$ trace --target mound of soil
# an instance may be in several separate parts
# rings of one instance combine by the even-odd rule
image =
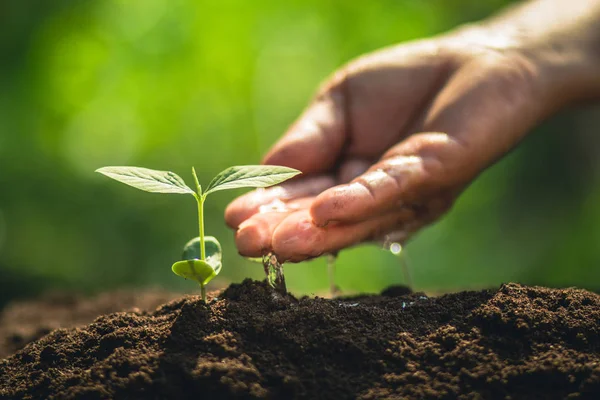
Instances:
[[[99,294],[90,298],[78,294],[68,293],[49,293],[38,299],[27,301],[22,301],[9,304],[0,312],[0,358],[7,357],[31,342],[38,339],[59,328],[70,328],[89,324],[100,315],[127,310],[138,311],[151,311],[162,304],[182,295],[158,289],[152,290],[124,290]]]
[[[285,297],[276,294],[264,283],[245,281],[227,289],[206,306],[194,295],[168,303],[148,314],[140,311],[120,312],[101,316],[88,326],[54,331],[0,362],[0,398],[80,399],[135,398],[180,399],[215,398],[319,398],[340,399],[421,398],[510,399],[600,398],[600,296],[583,290],[569,289],[560,290],[508,284],[495,291],[465,292],[433,298],[396,290],[385,291],[385,295],[331,300]]]

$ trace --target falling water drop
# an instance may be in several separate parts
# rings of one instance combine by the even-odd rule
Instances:
[[[397,242],[391,242],[388,236],[384,242],[383,247],[397,257],[398,257],[402,271],[404,276],[404,280],[406,284],[409,288],[413,287],[412,277],[411,276],[409,264],[406,253],[401,244]]]
[[[335,264],[337,257],[337,252],[327,254],[326,258],[327,262],[327,268],[328,276],[329,280],[330,294],[332,298],[338,295],[341,291],[335,283]]]

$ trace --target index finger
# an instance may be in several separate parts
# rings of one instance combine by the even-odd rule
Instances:
[[[287,166],[301,171],[305,174],[311,174],[328,171],[333,167],[340,155],[345,139],[345,98],[341,84],[336,84],[344,78],[334,78],[321,92],[312,103],[289,129],[285,135],[272,147],[263,160],[264,164]]]

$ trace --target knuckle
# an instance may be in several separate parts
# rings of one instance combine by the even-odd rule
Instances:
[[[380,165],[382,170],[395,179],[400,189],[401,195],[404,200],[419,201],[430,196],[438,194],[460,186],[467,182],[470,178],[469,170],[470,154],[467,150],[467,145],[444,133],[424,133],[415,135],[406,141],[397,153],[389,155]]]
[[[462,168],[468,156],[467,144],[445,133],[439,133],[435,132],[415,135],[411,138],[411,153],[417,155],[421,160],[421,170],[428,180],[448,182],[453,180],[456,175]]]
[[[315,100],[318,101],[325,99],[329,97],[342,97],[346,91],[346,88],[352,72],[351,63],[342,67],[336,71],[321,84],[317,92]]]

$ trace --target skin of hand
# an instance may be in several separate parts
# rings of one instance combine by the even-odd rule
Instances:
[[[531,128],[550,115],[570,104],[598,97],[600,93],[600,0],[543,0],[527,3],[483,23],[463,27],[442,36],[387,48],[352,61],[338,71],[321,87],[312,103],[264,158],[264,164],[283,165],[302,170],[302,177],[277,187],[258,190],[239,197],[230,204],[225,213],[226,223],[236,230],[236,243],[241,255],[256,257],[272,250],[282,260],[297,262],[365,242],[385,239],[402,243],[418,230],[442,216],[475,177],[517,145]]]

